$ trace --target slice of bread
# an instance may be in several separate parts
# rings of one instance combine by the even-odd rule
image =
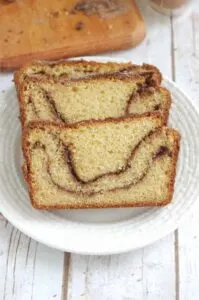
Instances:
[[[159,84],[161,83],[162,77],[161,73],[155,66],[147,64],[140,65],[136,65],[131,63],[120,63],[112,62],[104,63],[92,61],[78,60],[76,61],[69,61],[47,62],[34,62],[27,64],[19,70],[15,72],[15,82],[17,89],[20,89],[21,84],[25,81],[30,79],[39,80],[49,79],[55,81],[82,78],[93,76],[101,74],[108,74],[118,72],[122,73],[139,74],[144,74],[150,76],[150,80]]]
[[[171,201],[173,192],[180,137],[176,131],[162,126],[162,122],[159,114],[150,114],[130,118],[110,119],[103,121],[90,121],[78,123],[71,125],[36,122],[30,123],[24,132],[23,145],[27,169],[27,180],[31,200],[34,207],[40,209],[87,208],[138,206],[158,206],[167,204]]]
[[[63,83],[59,82],[52,82],[48,80],[30,80],[24,83],[19,92],[19,99],[21,115],[21,120],[24,127],[31,121],[50,121],[69,124],[92,119],[99,120],[103,120],[110,117],[115,118],[127,116],[133,114],[140,114],[157,111],[161,113],[163,117],[163,123],[166,124],[171,103],[170,94],[167,90],[161,87],[157,86],[152,87],[148,76],[142,75],[143,76],[133,75],[116,74],[112,75],[99,75],[96,77],[72,80],[68,80]]]

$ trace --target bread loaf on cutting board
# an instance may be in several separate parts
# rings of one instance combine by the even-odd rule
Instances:
[[[142,41],[145,35],[144,23],[140,14],[133,0],[78,0],[60,1],[56,0],[52,1],[44,0],[25,0],[27,1],[18,0],[10,3],[0,0],[0,70],[10,70],[18,68],[26,62],[36,59],[57,59],[67,57],[97,53],[135,46]]]

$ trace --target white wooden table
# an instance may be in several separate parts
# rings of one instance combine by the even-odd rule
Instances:
[[[0,214],[0,300],[45,300],[49,299],[76,300],[156,300],[199,300],[199,209],[195,211],[177,231],[154,244],[131,253],[112,256],[83,256],[61,252],[47,247],[22,234],[10,224]],[[131,59],[137,63],[147,62],[157,65],[164,75],[176,81],[192,98],[195,104],[199,106],[199,2],[191,15],[182,20],[177,20],[158,14],[146,6],[147,1],[138,1],[146,22],[148,31],[145,41],[135,49],[107,55],[110,56]],[[12,74],[0,75],[0,89],[6,89],[12,78]]]

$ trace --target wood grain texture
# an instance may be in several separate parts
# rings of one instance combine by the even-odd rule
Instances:
[[[69,253],[64,253],[64,257],[63,272],[62,290],[62,293],[61,300],[67,300],[68,298],[68,284],[69,286],[71,279],[72,281],[72,274],[70,274],[71,270],[71,254]]]
[[[103,299],[112,300],[129,299],[137,300],[148,299],[152,300],[161,299],[166,300],[175,298],[174,270],[172,267],[174,259],[173,255],[174,255],[173,251],[169,251],[168,245],[173,243],[171,235],[170,236],[152,246],[147,247],[141,250],[126,254],[100,257],[101,256],[85,256],[73,255],[71,263],[72,282],[68,285],[68,299],[74,300],[86,299],[84,300],[91,299],[99,300]],[[161,276],[164,272],[165,276]]]
[[[63,253],[49,248],[34,241],[21,233],[11,225],[0,215],[0,295],[0,299],[4,300],[17,299],[23,300],[46,299],[61,299],[62,269],[63,271]]]
[[[33,59],[58,59],[64,57],[68,57],[96,53],[118,49],[124,49],[130,47],[135,46],[142,41],[145,35],[145,30],[143,21],[140,14],[132,0],[121,0],[105,2],[99,3],[99,1],[89,1],[92,8],[92,2],[96,3],[95,8],[97,13],[90,14],[89,6],[87,3],[87,10],[83,11],[79,11],[74,7],[86,1],[71,0],[67,1],[29,0],[25,1],[21,0],[10,2],[0,0],[0,69],[5,70],[17,68],[24,63]]]

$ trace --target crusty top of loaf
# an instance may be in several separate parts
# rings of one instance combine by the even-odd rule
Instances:
[[[157,67],[148,64],[136,65],[129,62],[127,63],[108,62],[104,63],[92,61],[79,60],[75,61],[61,61],[55,62],[37,61],[24,65],[22,68],[15,72],[14,80],[18,90],[25,79],[30,78],[34,78],[39,80],[42,78],[51,79],[55,80],[62,77],[69,79],[79,78],[94,75],[104,74],[111,73],[126,73],[139,74],[146,73],[151,74],[151,79],[157,82],[157,84],[161,84],[162,76],[160,72]]]

